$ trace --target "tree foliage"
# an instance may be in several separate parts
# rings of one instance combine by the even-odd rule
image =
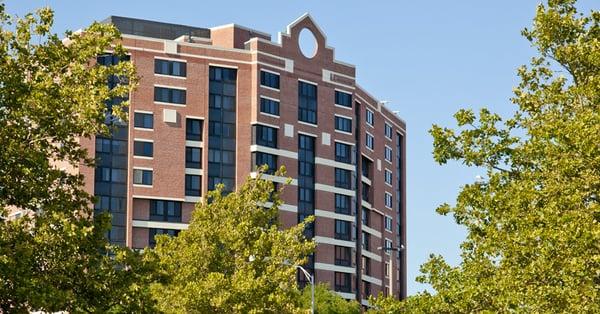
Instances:
[[[463,262],[457,267],[450,267],[440,256],[433,256],[421,269],[420,282],[431,284],[437,293],[422,292],[401,304],[379,299],[380,309],[385,312],[424,312],[447,313],[481,312],[568,313],[596,313],[600,312],[600,130],[600,11],[591,11],[587,16],[577,12],[575,0],[550,0],[547,4],[538,6],[532,27],[522,32],[539,52],[528,67],[523,66],[518,71],[521,82],[515,89],[512,101],[517,107],[515,114],[507,120],[483,108],[477,115],[470,110],[461,110],[455,115],[459,131],[435,126],[431,130],[434,140],[434,159],[442,165],[450,160],[457,160],[468,166],[482,167],[487,171],[485,179],[462,187],[454,207],[445,203],[437,209],[441,215],[452,214],[458,224],[465,226],[468,232],[466,241],[461,245]]]
[[[278,222],[278,210],[282,202],[272,182],[263,179],[251,178],[235,192],[227,195],[222,194],[222,185],[208,194],[207,201],[197,205],[188,228],[172,239],[166,236],[158,237],[155,251],[160,260],[160,264],[170,277],[170,282],[152,285],[153,293],[162,311],[170,313],[289,313],[299,311],[299,291],[296,285],[296,265],[302,265],[307,261],[307,257],[314,249],[314,242],[304,239],[303,231],[307,221],[283,230]]]
[[[110,226],[109,216],[91,220],[93,213],[91,203],[93,198],[84,191],[82,176],[66,170],[79,167],[81,162],[91,167],[93,161],[79,143],[81,138],[108,132],[104,117],[110,114],[125,120],[126,116],[117,105],[108,113],[104,102],[115,97],[126,97],[135,85],[135,74],[133,66],[126,62],[113,66],[94,65],[91,61],[107,49],[113,49],[117,55],[123,53],[121,46],[115,43],[121,36],[113,26],[95,23],[81,33],[67,33],[64,41],[51,32],[54,12],[46,8],[20,18],[13,17],[6,13],[4,3],[0,6],[0,217],[5,217],[10,209],[19,209],[35,213],[13,221],[0,221],[0,312],[26,312],[32,310],[82,312],[139,312],[152,310],[153,306],[146,283],[150,280],[148,273],[153,270],[151,261],[127,249],[110,247],[104,235]],[[121,84],[112,90],[107,87],[107,79],[114,76],[121,77]]]
[[[328,284],[322,283],[315,286],[315,313],[322,314],[357,314],[361,313],[361,306],[356,300],[347,300],[328,288]],[[307,309],[311,308],[311,286],[306,286],[303,290],[300,299],[300,303],[302,304],[302,308]]]

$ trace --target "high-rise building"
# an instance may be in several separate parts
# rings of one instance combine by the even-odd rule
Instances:
[[[122,43],[128,50],[128,57],[135,65],[140,79],[138,88],[130,95],[130,122],[115,129],[111,138],[99,137],[83,144],[101,160],[96,169],[81,169],[86,177],[86,187],[98,197],[97,211],[111,211],[113,218],[109,239],[114,243],[138,249],[154,245],[155,234],[176,235],[187,226],[196,203],[220,182],[231,192],[255,172],[257,165],[267,164],[273,170],[284,164],[293,182],[284,190],[280,218],[283,226],[292,226],[309,215],[316,215],[315,223],[305,232],[319,244],[307,267],[319,282],[326,282],[343,297],[366,302],[368,295],[389,294],[402,298],[406,295],[406,251],[397,249],[406,246],[405,219],[405,123],[382,103],[357,84],[355,66],[336,60],[324,33],[309,15],[305,14],[290,24],[274,43],[269,34],[233,24],[210,28],[201,28],[113,16],[104,21],[115,25],[122,33]],[[109,53],[98,58],[99,63],[110,64],[120,61]],[[282,183],[287,179],[271,173],[264,178]],[[314,45],[314,49],[305,49],[304,35]]]

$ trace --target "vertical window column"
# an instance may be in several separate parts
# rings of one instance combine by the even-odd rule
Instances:
[[[315,138],[307,135],[299,134],[298,159],[298,222],[302,222],[307,216],[314,215],[315,203]],[[310,223],[305,230],[305,235],[308,239],[314,237],[314,223]],[[314,275],[314,252],[309,259],[309,262],[305,265],[308,271]],[[308,283],[304,280],[300,280],[304,275],[299,273],[298,276],[300,286],[302,287]]]

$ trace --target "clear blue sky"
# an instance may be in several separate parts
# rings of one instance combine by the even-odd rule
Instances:
[[[182,1],[178,0],[158,1],[83,1],[65,0],[59,1],[5,0],[8,12],[21,15],[37,7],[48,5],[56,10],[55,33],[82,28],[94,20],[101,20],[110,15],[118,15],[205,27],[234,23],[271,33],[275,39],[278,31],[305,12],[309,12],[328,36],[328,44],[336,48],[336,59],[357,65],[357,82],[381,100],[391,100],[390,106],[407,122],[407,183],[408,281],[409,295],[427,288],[414,281],[420,265],[427,260],[430,253],[442,254],[453,266],[459,262],[459,245],[466,234],[451,218],[435,214],[435,207],[444,202],[453,202],[461,185],[473,181],[478,171],[455,164],[439,166],[432,159],[432,139],[427,132],[433,123],[453,127],[452,114],[460,108],[477,108],[484,106],[503,115],[515,110],[508,100],[517,81],[515,73],[518,66],[526,63],[535,53],[526,40],[520,36],[521,28],[530,25],[538,0],[486,1],[477,0],[459,1],[238,1]],[[598,0],[582,0],[578,7],[589,11],[595,3],[598,9]]]

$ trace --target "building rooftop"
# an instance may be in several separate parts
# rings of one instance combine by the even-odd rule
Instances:
[[[121,33],[162,39],[173,40],[181,36],[185,35],[197,37],[210,38],[211,33],[210,29],[177,24],[168,23],[118,16],[109,16],[109,17],[100,22],[110,24],[111,23],[117,27]]]

